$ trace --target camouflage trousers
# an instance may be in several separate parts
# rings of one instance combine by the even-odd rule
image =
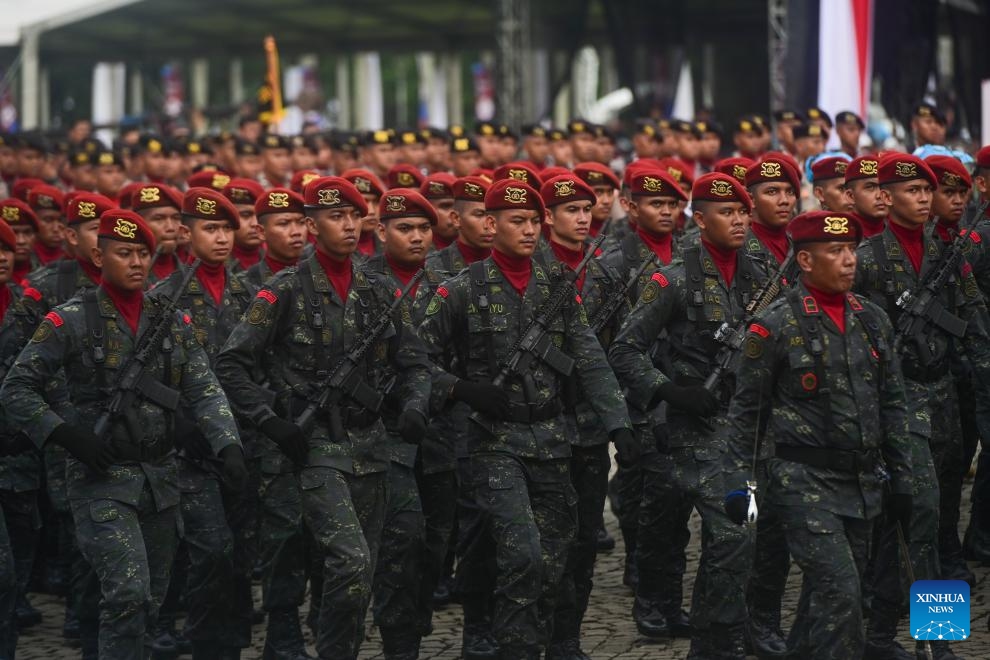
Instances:
[[[189,610],[183,633],[192,641],[206,641],[228,648],[244,648],[250,645],[253,605],[251,590],[251,573],[255,556],[255,504],[249,494],[258,492],[249,485],[241,496],[225,492],[218,478],[190,461],[182,459],[179,464],[180,507],[189,562],[185,592]]]
[[[375,473],[359,476],[348,474],[332,467],[304,467],[300,476],[303,518],[317,545],[323,559],[323,585],[316,648],[320,658],[347,660],[356,658],[364,636],[365,618],[372,594],[373,575],[384,518],[386,473]]]
[[[145,631],[153,624],[168,586],[170,571],[177,544],[180,519],[177,506],[157,510],[151,488],[146,485],[136,506],[109,499],[82,499],[71,501],[80,551],[96,573],[101,587],[99,649],[100,660],[143,660]]]
[[[463,608],[465,626],[484,626],[486,630],[490,627],[491,608],[497,569],[495,563],[495,545],[490,519],[481,503],[481,486],[488,483],[477,462],[469,458],[459,458],[458,463],[458,476],[459,486],[456,511],[457,520],[455,590]]]
[[[750,618],[759,620],[780,627],[781,609],[781,600],[784,593],[789,572],[790,560],[784,527],[778,507],[769,503],[766,497],[769,481],[767,470],[767,460],[757,463],[757,492],[759,513],[754,546],[754,558],[747,588],[747,605]]]
[[[431,629],[433,610],[432,595],[443,576],[453,541],[456,521],[458,492],[458,484],[457,473],[453,470],[428,473],[423,473],[421,462],[417,463],[416,478],[423,510],[425,529],[423,562],[419,568],[423,593],[430,596],[424,604],[425,608],[421,613],[421,624],[424,630]]]
[[[266,464],[263,460],[259,462],[258,505],[258,560],[262,567],[262,606],[265,611],[298,608],[304,602],[306,585],[306,559],[305,536],[302,524],[302,504],[298,474],[266,469]]]
[[[789,640],[789,647],[802,656],[816,660],[842,660],[862,657],[865,643],[862,603],[861,580],[869,556],[873,521],[845,517],[814,507],[777,505],[775,513],[782,527],[791,556],[804,573],[797,614]]]
[[[17,626],[14,618],[14,614],[18,590],[18,583],[13,549],[8,531],[3,509],[0,507],[0,658],[13,658],[17,643]]]
[[[423,633],[423,611],[429,609],[432,598],[432,590],[424,594],[421,571],[424,555],[425,525],[422,506],[417,486],[414,468],[394,461],[389,464],[386,489],[385,515],[373,584],[373,612],[375,624],[379,627],[385,648],[405,649],[415,641],[416,646]]]
[[[644,470],[645,483],[639,530],[638,564],[640,571],[640,588],[636,594],[661,599],[672,610],[680,607],[682,578],[685,566],[686,524],[692,509],[697,510],[702,520],[702,551],[692,596],[691,621],[697,635],[713,625],[723,626],[740,624],[746,620],[745,589],[752,553],[752,531],[729,521],[722,504],[726,491],[723,478],[721,453],[706,445],[697,448],[690,446],[673,448],[669,454],[660,453]],[[649,530],[656,538],[644,537],[644,530]]]
[[[611,463],[607,443],[591,446],[572,446],[572,456],[570,460],[571,483],[577,495],[577,529],[574,544],[568,556],[557,602],[551,641],[556,642],[580,638],[580,627],[587,608],[593,584],[594,566],[597,555],[598,532],[603,527],[603,512]]]
[[[569,459],[539,460],[493,453],[472,455],[477,485],[478,504],[490,521],[494,539],[497,570],[493,607],[492,631],[504,655],[517,651],[525,653],[548,643],[557,594],[567,558],[576,533],[576,494],[570,480]]]

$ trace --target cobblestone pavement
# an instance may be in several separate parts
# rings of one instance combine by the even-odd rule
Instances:
[[[685,639],[660,644],[638,636],[630,617],[632,594],[622,583],[622,542],[614,516],[606,510],[607,527],[617,541],[616,549],[600,556],[596,569],[595,584],[583,630],[582,648],[596,660],[680,660],[686,657],[689,644]],[[33,595],[30,600],[45,614],[42,624],[27,631],[21,637],[17,656],[18,660],[45,660],[79,657],[78,651],[64,646],[61,636],[62,612],[61,600],[47,595]],[[972,639],[954,644],[955,651],[969,660],[990,660],[990,633],[987,629],[987,618],[990,613],[990,569],[971,564],[978,581],[971,595]],[[423,641],[420,658],[424,659],[454,660],[460,657],[461,612],[458,606],[452,605],[436,613],[434,620],[434,633]],[[692,519],[693,536],[688,552],[689,563],[685,591],[690,594],[699,551],[698,517]],[[796,605],[801,573],[793,567],[784,601],[784,609],[788,626]],[[369,636],[360,656],[362,660],[383,659],[377,631],[369,624]],[[260,659],[264,638],[264,623],[255,627],[254,644],[241,655],[244,660]],[[899,639],[906,647],[911,648],[906,617],[902,622]],[[968,518],[969,500],[967,483],[961,529],[965,528]]]

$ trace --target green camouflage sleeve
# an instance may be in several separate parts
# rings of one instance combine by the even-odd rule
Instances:
[[[650,349],[670,319],[682,295],[681,287],[673,286],[664,271],[657,271],[643,290],[637,303],[625,320],[610,348],[608,357],[629,402],[644,411],[648,410],[658,388],[670,379],[654,366],[650,357]]]
[[[890,487],[893,493],[911,494],[913,490],[913,482],[911,460],[911,440],[908,432],[907,409],[907,396],[899,359],[893,355],[884,368],[885,379],[879,393],[879,406],[880,422],[883,435],[881,450],[891,478]],[[885,338],[888,350],[892,350],[894,331],[888,316],[877,305],[872,306],[881,326],[881,334]]]
[[[8,422],[12,427],[21,429],[39,448],[43,446],[54,429],[66,422],[46,401],[46,384],[50,383],[61,369],[71,351],[75,350],[71,332],[63,316],[53,312],[42,321],[28,343],[14,361],[0,390],[0,399]]]
[[[430,418],[431,366],[427,347],[414,328],[410,311],[411,304],[400,305],[399,321],[396,325],[399,336],[398,346],[394,356],[395,367],[402,378],[403,410],[415,410]],[[386,309],[391,301],[387,299],[382,302]]]
[[[449,355],[449,348],[457,342],[457,331],[463,327],[459,313],[466,301],[466,293],[457,282],[464,282],[463,278],[455,278],[440,286],[427,306],[419,330],[419,336],[425,344],[427,352],[432,364],[431,369],[432,389],[430,409],[434,413],[443,409],[458,378],[444,369],[446,365],[445,356]]]
[[[180,383],[182,395],[192,412],[204,436],[208,439],[213,450],[218,456],[222,449],[230,445],[241,445],[235,421],[227,398],[214,372],[210,369],[208,355],[196,339],[190,324],[183,320],[183,314],[176,314],[177,321],[182,329],[183,346],[187,356],[187,362],[184,366]]]

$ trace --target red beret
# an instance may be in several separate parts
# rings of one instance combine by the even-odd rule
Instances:
[[[381,199],[378,206],[379,217],[380,221],[403,217],[424,217],[429,219],[431,225],[436,225],[438,221],[438,216],[432,204],[416,190],[409,188],[397,188],[388,191]]]
[[[242,178],[233,178],[222,188],[222,194],[234,204],[252,205],[264,195],[264,189],[259,182],[252,179]]]
[[[290,189],[297,194],[301,195],[305,187],[309,182],[322,176],[317,170],[301,170],[293,174],[290,183]]]
[[[492,169],[482,168],[478,168],[469,173],[470,176],[475,176],[486,179],[490,182],[494,182],[494,174]]]
[[[486,193],[491,184],[481,177],[467,176],[458,178],[453,187],[453,191],[455,200],[478,202],[484,202]]]
[[[39,185],[46,185],[43,180],[36,178],[19,178],[13,184],[10,191],[11,197],[28,203],[28,195],[31,189]]]
[[[111,199],[99,194],[86,192],[80,192],[72,196],[67,205],[66,214],[67,224],[72,225],[99,219],[104,212],[117,208]]]
[[[597,162],[583,162],[574,167],[574,174],[591,187],[597,186],[610,185],[617,189],[621,187],[621,182],[614,172],[609,167]]]
[[[230,182],[231,178],[228,174],[216,169],[212,170],[204,169],[190,176],[186,181],[188,188],[199,187],[211,188],[217,191],[222,191],[226,185]]]
[[[560,166],[550,166],[544,168],[540,173],[541,181],[545,182],[554,177],[570,173],[572,171],[567,168]]]
[[[650,168],[645,166],[636,168],[626,184],[632,196],[669,197],[674,197],[682,201],[688,201],[688,196],[675,179],[667,173],[665,169]]]
[[[937,155],[933,155],[926,158],[925,161],[935,175],[939,185],[950,186],[962,186],[968,188],[972,188],[972,178],[969,172],[963,164],[957,159],[951,156]]]
[[[787,230],[795,245],[814,242],[850,242],[858,244],[862,237],[862,230],[858,217],[852,213],[828,211],[811,211],[799,215],[792,219],[788,225]]]
[[[990,145],[985,145],[977,153],[975,158],[977,167],[990,169]]]
[[[692,201],[741,202],[748,211],[752,211],[752,201],[746,189],[732,176],[717,172],[712,172],[699,177],[694,183],[692,189]]]
[[[597,197],[591,188],[575,173],[555,177],[544,183],[540,189],[540,195],[544,204],[547,208],[565,203],[582,200],[587,200],[593,204],[597,202]]]
[[[240,229],[240,218],[239,211],[225,195],[215,189],[202,187],[188,189],[184,195],[181,208],[183,216],[205,220],[228,221],[232,229]]]
[[[659,160],[645,158],[634,161],[626,166],[623,176],[622,182],[625,187],[629,188],[633,176],[638,172],[649,170],[659,170],[666,173],[666,169]]]
[[[844,179],[850,164],[850,159],[839,157],[830,157],[817,160],[811,167],[812,177],[812,182],[816,183],[822,181],[832,179]]]
[[[385,191],[378,177],[369,171],[364,169],[351,169],[342,173],[340,177],[351,183],[361,194],[371,194],[379,196],[383,195]]]
[[[441,172],[428,175],[420,187],[420,193],[428,199],[454,198],[454,193],[453,188],[457,180],[452,174],[445,172]]]
[[[424,175],[415,167],[406,163],[400,163],[393,166],[388,172],[386,176],[386,184],[389,189],[398,188],[418,188],[424,182]]]
[[[774,157],[768,157],[753,165],[746,170],[745,185],[749,187],[762,183],[775,182],[783,182],[790,183],[795,194],[800,194],[800,177],[798,173],[788,161]]]
[[[541,220],[545,215],[545,209],[542,199],[537,191],[528,185],[514,179],[505,179],[492,183],[484,197],[485,209],[490,212],[508,209],[527,209],[537,211]]]
[[[290,189],[280,188],[272,188],[260,196],[254,203],[255,213],[259,218],[266,214],[283,213],[292,213],[305,214],[303,197]]]
[[[304,194],[305,209],[326,209],[353,206],[361,218],[368,215],[368,206],[359,189],[350,181],[342,177],[328,176],[313,180],[305,187]]]
[[[35,231],[38,227],[38,220],[33,210],[24,201],[14,198],[8,198],[0,202],[0,216],[9,226],[22,225],[26,223],[30,224]]]
[[[854,159],[847,167],[844,179],[846,183],[856,180],[868,178],[877,178],[879,175],[879,157],[874,155],[866,155]]]
[[[98,234],[99,238],[106,238],[121,242],[138,243],[145,243],[153,252],[156,244],[153,232],[144,219],[134,211],[121,209],[112,209],[101,214]]]
[[[145,182],[132,182],[124,185],[118,192],[118,198],[117,207],[124,209],[132,209],[132,203],[133,191],[145,185]]]
[[[516,161],[501,165],[492,174],[493,181],[497,181],[505,179],[513,179],[525,183],[534,189],[539,189],[541,182],[539,174],[535,171],[531,165],[520,161]]]
[[[920,179],[928,181],[932,187],[937,187],[938,183],[934,174],[923,160],[910,154],[893,154],[881,160],[879,170],[879,181],[881,185]]]
[[[801,168],[796,158],[785,152],[773,150],[764,153],[760,160],[773,159],[781,160],[788,163],[794,170],[800,172]]]
[[[129,201],[131,210],[139,211],[152,208],[165,207],[182,208],[183,198],[182,193],[168,185],[152,183],[143,183],[130,191]]]
[[[17,241],[16,236],[10,226],[5,222],[0,222],[0,243],[8,247],[12,251],[16,251],[16,243]]]
[[[56,210],[64,214],[64,194],[58,189],[45,183],[34,187],[29,191],[27,200],[29,205],[36,211],[47,210]]]
[[[756,161],[743,157],[731,157],[717,161],[713,167],[713,171],[729,175],[734,177],[741,183],[745,183],[746,172]]]
[[[694,174],[691,166],[679,159],[670,157],[661,160],[664,169],[678,184],[687,183],[689,186],[693,184],[694,178]]]

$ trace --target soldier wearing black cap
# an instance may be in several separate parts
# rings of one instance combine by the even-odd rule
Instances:
[[[483,168],[492,169],[496,168],[504,162],[502,158],[501,141],[497,125],[490,121],[479,121],[475,123],[473,137],[478,147],[481,159],[480,166]]]
[[[574,157],[571,143],[568,139],[565,131],[558,128],[552,128],[549,132],[549,142],[552,164],[561,167],[570,168],[574,163]]]
[[[523,126],[522,130],[523,138],[522,149],[528,163],[530,163],[538,172],[546,166],[549,156],[549,130],[538,124],[529,124]]]
[[[318,169],[318,160],[324,141],[322,137],[318,135],[297,135],[289,138],[291,162],[290,168],[292,172],[296,172],[306,170]]]
[[[165,142],[161,136],[146,134],[140,137],[132,152],[133,167],[138,176],[135,180],[157,183],[162,183],[166,181],[166,167],[167,169]]]
[[[633,153],[636,159],[647,158],[656,158],[658,142],[660,138],[659,131],[654,121],[648,118],[636,119],[632,140]]]
[[[103,149],[94,155],[95,173],[95,191],[113,200],[117,199],[119,193],[125,182],[125,163],[122,155],[119,151]]]
[[[935,106],[927,102],[923,102],[914,107],[911,120],[911,129],[916,147],[928,145],[944,145],[946,140],[946,116]]]
[[[69,154],[67,172],[70,185],[70,189],[91,192],[96,188],[96,178],[95,169],[96,163],[95,155],[104,148],[96,139],[89,139],[77,145],[73,151]]]
[[[208,142],[196,139],[184,138],[176,142],[180,157],[182,161],[181,176],[183,180],[189,177],[195,172],[197,167],[204,165],[209,162],[213,152],[212,148]]]
[[[700,154],[700,144],[701,132],[692,122],[680,120],[672,120],[672,127],[674,131],[676,147],[676,156],[693,167]]]
[[[714,121],[708,120],[695,121],[695,125],[702,135],[700,142],[700,146],[698,162],[700,170],[704,173],[712,171],[715,163],[719,158],[721,150],[722,136],[722,128],[720,124]]]
[[[385,180],[389,171],[397,163],[397,155],[395,145],[395,138],[390,130],[380,129],[381,130],[366,131],[361,138],[360,160],[362,164],[377,176],[380,180]]]
[[[733,142],[736,149],[734,155],[757,160],[763,150],[763,137],[764,131],[762,125],[756,122],[752,116],[744,116],[735,123],[733,131]]]
[[[595,137],[595,125],[581,118],[574,118],[567,125],[568,138],[572,149],[574,162],[599,161],[597,143]],[[573,163],[556,163],[570,168]]]
[[[332,153],[331,162],[331,168],[332,172],[338,174],[358,166],[358,149],[359,141],[357,136],[342,131],[334,133],[331,142]]]
[[[421,134],[419,130],[409,129],[398,132],[397,162],[411,165],[418,169],[422,169],[426,159],[426,137]]]
[[[259,146],[256,142],[252,142],[239,138],[234,143],[233,173],[242,178],[254,179],[258,179],[264,168],[264,160]]]
[[[519,137],[513,129],[505,124],[500,124],[498,128],[500,143],[500,164],[515,160],[518,152],[519,144]]]
[[[818,107],[812,107],[805,110],[806,123],[820,126],[822,128],[828,131],[832,131],[833,125],[832,120],[828,113]]]
[[[602,125],[595,125],[595,131],[597,151],[597,155],[596,162],[606,165],[612,162],[616,157],[616,141],[614,133],[606,126]]]
[[[450,171],[451,139],[447,131],[436,127],[428,127],[419,131],[426,140],[425,168],[429,174]]]
[[[803,164],[807,159],[822,153],[825,149],[828,139],[828,131],[818,123],[804,123],[796,126],[792,129],[795,149],[794,156],[799,163]]]
[[[41,178],[44,164],[48,150],[48,143],[41,134],[36,132],[27,132],[16,135],[14,141],[17,176],[23,178]]]
[[[291,162],[290,143],[288,139],[280,135],[269,133],[262,136],[260,143],[263,163],[262,170],[257,179],[264,188],[279,187],[284,187],[288,185],[292,172]]]
[[[481,166],[481,158],[479,146],[473,139],[466,137],[454,137],[451,142],[451,169],[455,177],[460,177],[469,176]]]
[[[778,148],[784,150],[791,155],[795,154],[794,140],[792,131],[794,127],[802,123],[804,118],[798,111],[787,109],[789,110],[779,110],[773,113],[773,117],[775,121],[775,136]]]
[[[852,158],[856,158],[859,154],[859,149],[860,139],[865,126],[861,118],[856,114],[850,111],[841,111],[836,115],[835,122],[835,129],[840,141],[840,149]]]

